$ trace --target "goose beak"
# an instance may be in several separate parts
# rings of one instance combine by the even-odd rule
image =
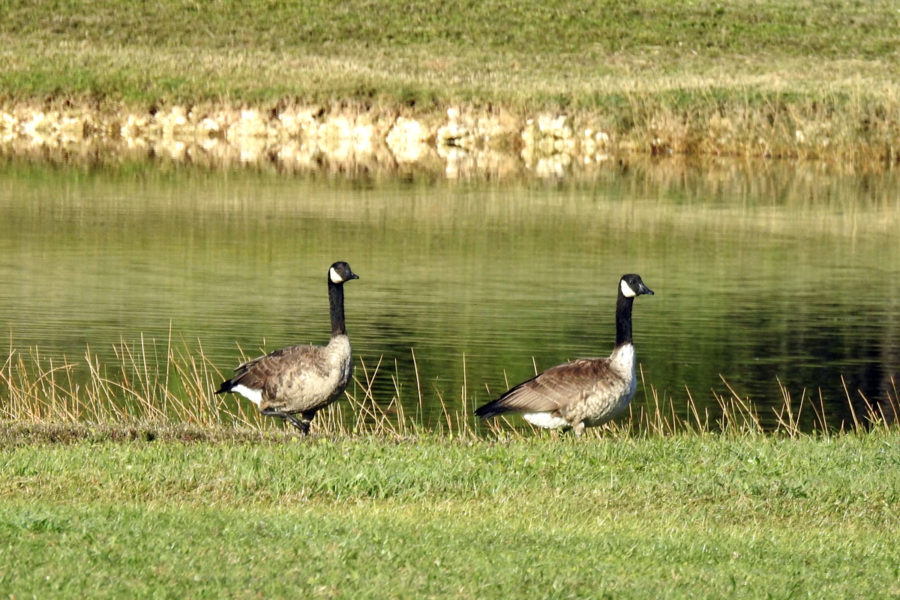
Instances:
[[[357,274],[353,273],[352,272],[348,279],[359,279],[359,277]]]
[[[639,291],[640,294],[654,295],[654,292],[641,282],[641,288]]]

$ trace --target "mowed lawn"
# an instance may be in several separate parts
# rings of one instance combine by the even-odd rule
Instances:
[[[696,434],[596,439],[519,437],[505,441],[424,436],[405,439],[344,437],[281,441],[112,441],[99,437],[60,444],[8,437],[0,457],[0,594],[13,598],[96,597],[187,597],[504,598],[891,597],[900,596],[900,447],[896,433],[879,432],[793,439],[759,435]]]
[[[684,108],[695,101],[714,104],[735,96],[746,102],[770,101],[767,95],[875,94],[887,98],[898,71],[900,17],[893,2],[822,3],[809,0],[705,0],[687,3],[647,0],[626,3],[559,0],[490,0],[459,5],[427,0],[400,3],[382,0],[282,2],[258,0],[209,4],[171,0],[125,5],[112,0],[58,2],[50,0],[9,0],[0,5],[0,36],[5,67],[0,73],[5,96],[15,98],[79,97],[140,103],[227,100],[251,102],[305,101],[437,105],[455,102],[492,103],[528,111],[541,106],[572,110],[615,109],[614,102],[629,104],[648,94],[672,92],[669,101]]]

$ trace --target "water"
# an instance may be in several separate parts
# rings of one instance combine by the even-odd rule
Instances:
[[[250,354],[295,343],[325,343],[329,332],[325,278],[329,263],[346,259],[362,279],[346,285],[347,321],[355,352],[370,368],[384,357],[377,399],[390,401],[396,376],[404,402],[416,403],[413,349],[427,411],[458,404],[464,383],[470,403],[478,405],[540,369],[580,356],[606,356],[613,346],[616,284],[621,273],[638,272],[657,295],[635,301],[634,340],[646,383],[683,407],[689,390],[697,404],[713,406],[712,392],[727,392],[720,377],[762,406],[782,404],[779,380],[796,396],[821,393],[833,423],[848,416],[841,378],[856,399],[858,390],[874,402],[884,397],[900,370],[900,183],[895,173],[852,177],[789,164],[686,166],[666,163],[605,171],[589,179],[550,183],[529,179],[505,183],[291,177],[250,171],[215,171],[147,165],[92,170],[8,162],[0,170],[0,322],[17,350],[37,346],[43,356],[80,359],[87,348],[107,358],[118,341],[165,343],[170,334],[191,348],[201,348],[224,374],[239,362],[239,347]],[[635,402],[645,402],[642,387]]]

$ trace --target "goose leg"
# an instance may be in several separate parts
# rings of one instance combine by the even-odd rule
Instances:
[[[309,431],[310,424],[310,420],[306,418],[305,413],[303,416],[303,420],[297,419],[294,415],[290,414],[284,414],[283,418],[287,419],[290,423],[300,430],[303,435],[308,435]]]
[[[274,417],[278,417],[290,422],[294,426],[299,429],[303,435],[307,435],[309,432],[309,427],[311,416],[307,418],[307,413],[303,413],[303,420],[297,419],[297,417],[292,414],[282,412],[268,408],[260,411],[263,415]]]

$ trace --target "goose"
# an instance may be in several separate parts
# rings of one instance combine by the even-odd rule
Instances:
[[[345,328],[343,283],[358,278],[345,261],[332,263],[328,271],[328,288],[332,331],[329,343],[325,346],[299,345],[282,348],[239,365],[232,378],[222,383],[216,394],[231,392],[240,394],[255,404],[261,414],[281,418],[288,421],[306,435],[316,412],[335,401],[344,391],[351,377],[353,368],[350,342]]]
[[[626,274],[620,278],[616,306],[616,344],[610,356],[605,358],[583,358],[549,368],[536,376],[515,386],[495,400],[478,408],[475,414],[485,420],[509,412],[520,412],[525,420],[539,427],[551,429],[573,429],[579,437],[586,427],[598,426],[610,420],[627,407],[636,390],[635,353],[632,337],[632,306],[635,297],[645,294],[654,295],[637,274]]]

